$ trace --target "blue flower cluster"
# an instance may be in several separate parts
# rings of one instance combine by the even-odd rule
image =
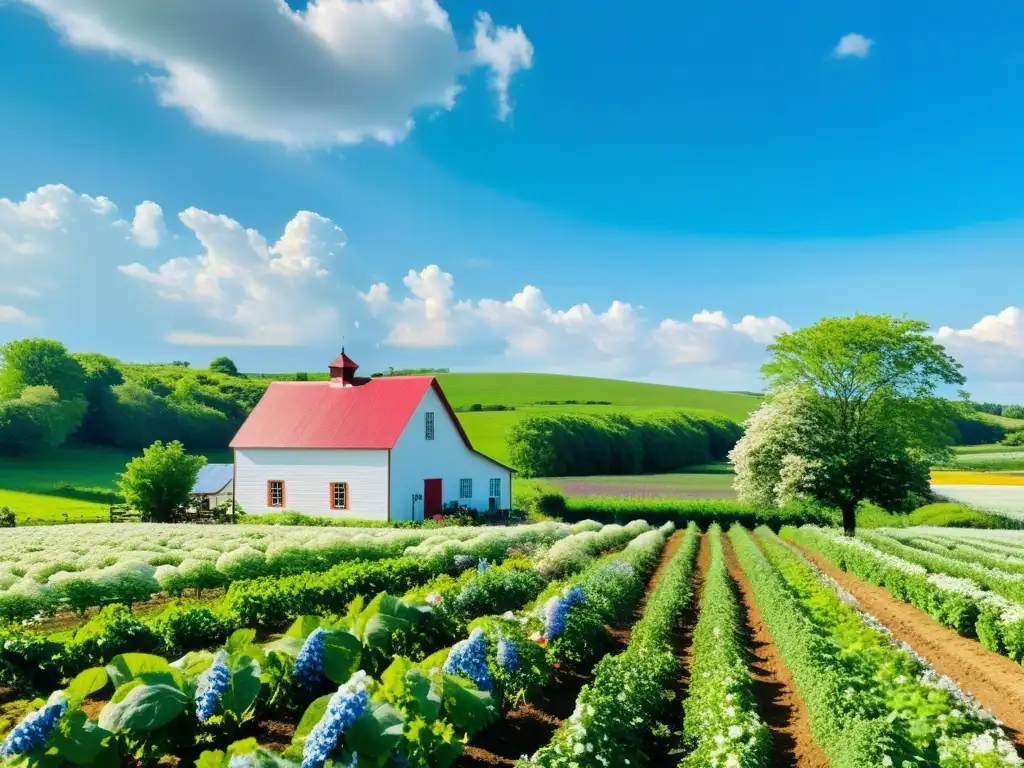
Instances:
[[[306,689],[316,691],[323,683],[323,663],[326,634],[322,628],[317,628],[310,633],[305,640],[296,658],[293,669],[293,675]]]
[[[561,597],[556,595],[550,598],[544,605],[544,632],[543,636],[546,641],[550,641],[558,637],[564,629],[566,611],[567,607]]]
[[[360,670],[353,675],[329,700],[325,714],[309,733],[304,746],[301,768],[321,768],[337,747],[340,737],[366,710],[369,705],[369,693],[367,689],[368,677],[365,672]]]
[[[482,629],[477,627],[471,633],[469,638],[458,643],[452,648],[444,665],[442,671],[447,674],[462,674],[471,679],[480,691],[490,691],[492,687],[491,679],[486,659],[486,642]]]
[[[215,656],[212,665],[201,675],[195,695],[196,713],[198,721],[205,724],[214,713],[217,701],[226,689],[230,681],[230,672],[226,663],[226,651],[220,649]]]
[[[481,558],[477,565],[476,569],[479,575],[488,570],[491,566],[491,565],[486,558]]]
[[[9,758],[24,754],[45,744],[61,716],[66,712],[68,706],[66,698],[61,697],[26,716],[6,737],[0,747],[0,757]]]
[[[585,596],[581,587],[577,586],[565,592],[563,596],[553,596],[544,605],[544,639],[549,642],[561,635],[564,630],[567,610],[573,605],[583,602]]]
[[[520,666],[520,658],[515,644],[500,633],[498,637],[496,660],[499,666],[508,673],[514,672]]]

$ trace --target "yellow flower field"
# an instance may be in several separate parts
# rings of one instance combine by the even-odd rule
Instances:
[[[931,471],[931,484],[936,485],[987,485],[1024,486],[1024,475],[1016,474],[991,473],[964,471]]]

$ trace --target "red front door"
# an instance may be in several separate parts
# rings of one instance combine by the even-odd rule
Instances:
[[[424,503],[424,518],[429,517],[436,514],[440,514],[442,510],[442,479],[426,479],[424,482],[424,491],[423,495]]]

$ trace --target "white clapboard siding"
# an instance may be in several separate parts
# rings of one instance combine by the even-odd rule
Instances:
[[[426,392],[392,450],[391,461],[391,520],[413,520],[413,495],[424,493],[424,480],[441,478],[443,503],[456,501],[481,511],[488,510],[490,482],[492,478],[500,478],[500,499],[497,505],[499,509],[510,509],[511,475],[509,470],[466,447],[447,411],[434,389],[430,388]],[[426,440],[426,412],[434,413],[434,440]],[[460,498],[461,479],[472,479],[472,498]],[[422,519],[424,501],[416,501],[415,506],[415,519]]]
[[[267,483],[271,480],[283,480],[285,484],[285,510],[331,517],[382,520],[387,518],[388,496],[388,450],[283,449],[250,449],[235,450],[235,497],[246,513],[281,512],[281,508],[267,507]],[[343,482],[349,485],[349,510],[331,510],[330,484]]]

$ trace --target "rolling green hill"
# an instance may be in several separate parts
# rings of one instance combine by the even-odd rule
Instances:
[[[440,374],[438,378],[452,406],[458,411],[474,404],[513,406],[515,411],[458,412],[458,416],[473,444],[478,450],[504,463],[509,462],[504,436],[514,423],[530,414],[557,411],[587,412],[631,409],[646,410],[681,408],[717,411],[739,422],[760,404],[760,398],[756,395],[606,379],[547,374],[496,373],[492,374]],[[588,405],[586,401],[606,403],[601,405]],[[558,404],[539,404],[554,401]]]

